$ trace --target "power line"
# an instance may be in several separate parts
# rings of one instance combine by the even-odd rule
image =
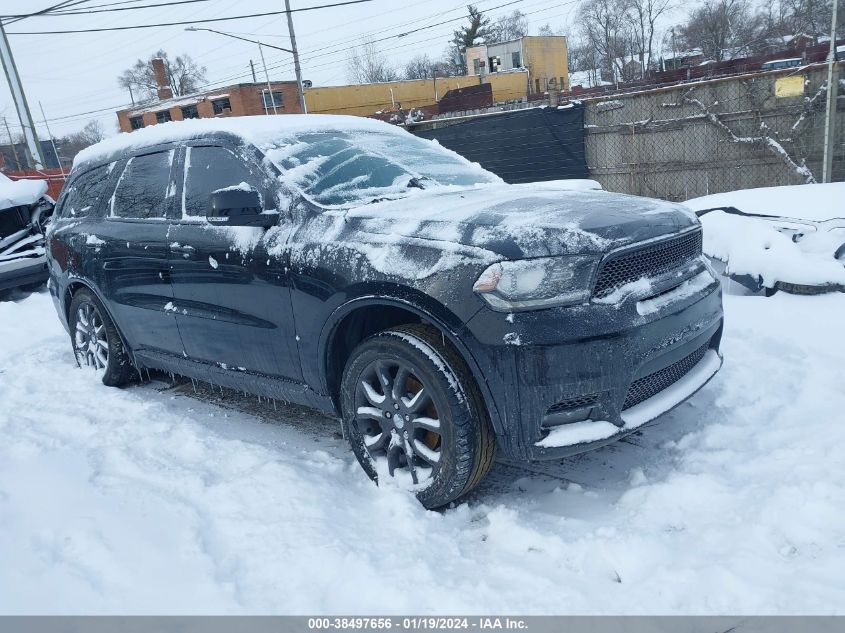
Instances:
[[[211,0],[172,0],[172,1],[156,4],[151,4],[136,6],[125,6],[110,8],[85,7],[81,9],[73,9],[53,11],[47,13],[43,13],[26,15],[10,15],[0,16],[0,18],[16,18],[39,17],[48,17],[102,13],[118,11],[135,10],[150,8],[158,8],[179,5],[213,1]],[[99,7],[108,7],[114,5],[96,5]],[[142,0],[131,0],[137,2]]]
[[[80,5],[91,0],[64,0],[64,1],[36,12],[14,16],[3,16],[6,17],[13,17],[6,24],[12,23],[31,17],[40,16],[54,10],[63,8],[64,7],[70,7]]]
[[[11,35],[41,35],[64,34],[118,31],[186,25],[201,23],[227,21],[279,15],[329,8],[372,2],[374,0],[345,0],[347,1],[296,9],[276,11],[219,18],[197,19],[189,21],[184,21],[165,23],[86,29],[43,31],[7,32]]]

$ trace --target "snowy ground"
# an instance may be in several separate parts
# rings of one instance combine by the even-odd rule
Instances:
[[[845,600],[845,338],[842,334],[845,294],[803,298],[779,294],[771,298],[726,296],[725,368],[702,392],[667,417],[624,442],[571,460],[526,469],[500,464],[469,502],[441,513],[426,511],[401,490],[370,485],[347,451],[333,423],[301,409],[274,410],[256,401],[193,393],[190,385],[155,382],[123,390],[106,388],[75,366],[68,341],[46,294],[35,294],[0,303],[0,613],[393,613],[844,613]]]

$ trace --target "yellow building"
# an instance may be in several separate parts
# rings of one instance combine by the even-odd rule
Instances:
[[[494,77],[501,72],[507,72],[523,68],[528,70],[528,91],[532,94],[541,94],[549,90],[569,90],[567,41],[565,36],[525,36],[519,39],[493,44],[485,44],[465,49],[468,76]]]
[[[405,110],[433,105],[449,90],[468,87],[488,82],[492,88],[494,103],[519,100],[527,96],[528,72],[522,69],[511,72],[502,72],[482,77],[477,76],[439,77],[433,79],[409,80],[368,84],[306,88],[305,99],[308,112],[368,116],[382,110],[395,110],[400,106]]]

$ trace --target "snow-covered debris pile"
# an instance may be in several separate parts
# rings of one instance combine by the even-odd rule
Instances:
[[[745,276],[756,279],[762,287],[773,288],[778,284],[813,287],[845,288],[845,183],[762,188],[716,194],[686,201],[686,205],[699,213],[704,230],[704,253],[725,263],[725,273],[735,278]]]
[[[40,198],[46,194],[48,187],[46,180],[27,179],[19,180],[12,180],[0,172],[0,209],[6,209],[12,207],[29,205],[37,202]]]

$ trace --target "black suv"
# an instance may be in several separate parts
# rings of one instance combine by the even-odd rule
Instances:
[[[604,192],[590,181],[511,185],[441,146],[380,122],[355,117],[288,115],[166,123],[107,140],[79,154],[48,234],[51,292],[79,363],[99,370],[106,385],[122,385],[154,368],[264,396],[308,405],[340,417],[344,434],[369,477],[401,477],[428,508],[442,506],[471,490],[486,474],[497,452],[512,460],[545,460],[584,451],[620,438],[688,398],[720,369],[721,287],[702,256],[701,226],[692,213],[671,203]]]

